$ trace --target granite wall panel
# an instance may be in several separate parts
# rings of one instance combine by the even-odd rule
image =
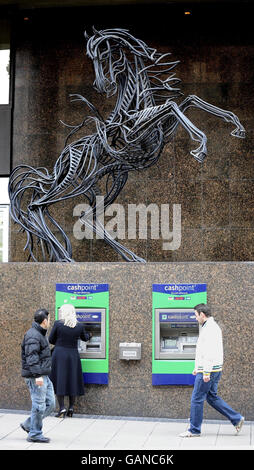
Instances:
[[[175,418],[187,418],[189,415],[192,386],[152,386],[152,283],[172,283],[207,282],[208,301],[212,308],[215,318],[223,330],[225,360],[223,373],[219,388],[220,395],[249,420],[254,420],[253,394],[254,390],[253,369],[254,365],[253,326],[253,310],[254,264],[237,262],[149,263],[142,265],[119,263],[91,263],[74,264],[24,263],[4,263],[0,265],[0,276],[2,296],[0,322],[1,333],[0,370],[0,408],[29,409],[30,405],[29,395],[24,382],[20,375],[20,345],[24,334],[31,324],[34,311],[40,307],[46,307],[51,313],[51,328],[54,320],[55,286],[56,282],[109,282],[110,293],[109,378],[109,385],[86,385],[86,392],[84,397],[79,398],[76,404],[76,411],[80,413],[111,415],[145,416]],[[142,342],[142,361],[120,361],[118,357],[119,351],[119,342]],[[205,410],[205,418],[221,419],[221,415],[206,405]]]
[[[218,16],[215,7],[202,13],[202,6],[197,7],[189,19],[183,18],[173,5],[158,5],[158,7],[148,6],[146,21],[142,21],[143,10],[137,6],[123,8],[73,9],[31,13],[29,21],[23,22],[22,14],[15,26],[15,89],[13,133],[13,166],[23,163],[46,167],[51,170],[63,147],[68,130],[59,120],[71,125],[78,125],[88,112],[83,103],[70,103],[69,94],[80,93],[96,106],[104,117],[109,116],[116,98],[106,99],[93,89],[94,72],[90,60],[85,54],[84,29],[90,30],[95,21],[99,28],[112,27],[128,27],[131,32],[162,52],[172,52],[172,60],[181,60],[174,72],[183,81],[180,85],[184,95],[195,94],[215,105],[235,112],[246,129],[246,140],[231,137],[232,125],[193,107],[185,113],[207,136],[208,157],[202,165],[196,162],[189,152],[196,147],[184,129],[179,126],[176,136],[166,146],[158,162],[146,171],[132,173],[116,203],[123,204],[126,211],[129,204],[169,204],[170,212],[174,203],[182,204],[182,243],[177,251],[164,251],[160,240],[147,239],[123,240],[123,244],[150,261],[227,261],[232,260],[247,261],[253,259],[253,187],[254,101],[252,90],[253,76],[254,39],[248,24],[246,5],[231,10],[230,23],[227,19],[228,12],[220,6]],[[76,220],[72,213],[74,207],[82,198],[52,206],[51,210],[70,238],[73,245],[73,256],[76,261],[121,261],[118,255],[100,241],[76,240],[73,235],[73,226]],[[26,241],[25,236],[17,236],[17,227],[11,224],[10,243],[10,261],[22,261],[26,259],[23,250]],[[94,131],[93,125],[79,132],[79,136]],[[210,25],[216,17],[216,35]],[[247,25],[239,34],[239,23]],[[244,241],[242,244],[242,230],[244,230]],[[211,23],[206,22],[208,15]]]

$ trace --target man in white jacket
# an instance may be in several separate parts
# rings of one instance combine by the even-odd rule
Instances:
[[[194,307],[195,315],[200,327],[200,332],[196,347],[195,368],[192,374],[196,376],[191,402],[190,421],[190,425],[189,430],[179,435],[182,437],[191,437],[200,436],[203,417],[203,409],[205,399],[214,408],[219,412],[228,418],[235,427],[237,433],[239,433],[242,427],[245,418],[240,414],[232,409],[228,404],[217,395],[217,390],[222,371],[223,361],[223,346],[221,329],[212,316],[209,307],[205,304],[200,304]]]

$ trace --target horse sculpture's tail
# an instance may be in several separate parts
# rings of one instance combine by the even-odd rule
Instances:
[[[27,239],[24,249],[27,249],[29,254],[28,260],[39,261],[72,261],[72,250],[70,241],[61,227],[51,215],[46,204],[35,205],[43,197],[47,191],[47,187],[53,183],[52,179],[45,168],[33,168],[27,165],[22,165],[15,168],[10,177],[9,185],[10,207],[10,214],[16,224],[20,224],[20,230],[26,233]],[[40,247],[42,258],[36,254]],[[58,238],[54,232],[54,231],[58,233]]]

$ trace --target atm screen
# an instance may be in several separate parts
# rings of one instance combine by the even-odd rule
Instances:
[[[82,323],[87,333],[92,333],[91,338],[86,342],[79,340],[78,350],[81,358],[105,358],[105,309],[88,308],[76,307],[76,313],[78,321]]]
[[[161,309],[155,309],[155,359],[194,359],[195,355],[196,345],[199,333],[199,325],[195,317],[194,309]]]
[[[175,338],[163,338],[163,345],[164,349],[169,349],[176,348],[176,349],[178,348],[177,343],[177,339]]]

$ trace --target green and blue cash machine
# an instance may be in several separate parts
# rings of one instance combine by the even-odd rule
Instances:
[[[152,385],[193,385],[195,378],[192,374],[194,368],[195,352],[199,331],[199,325],[195,317],[194,306],[200,303],[207,303],[207,284],[177,284],[153,284],[152,289]],[[56,319],[59,319],[59,308],[65,303],[72,304],[75,308],[78,321],[83,323],[86,331],[93,333],[91,338],[88,342],[79,341],[78,348],[81,360],[84,382],[94,384],[108,384],[109,364],[109,284],[57,283],[56,288]]]
[[[199,325],[195,317],[194,306],[201,303],[207,303],[207,291],[206,284],[153,284],[152,294],[153,300],[153,336],[152,355],[152,385],[193,385],[196,377],[191,374],[194,368],[196,344],[199,333]]]
[[[59,319],[59,308],[66,303],[71,304],[75,307],[77,320],[83,324],[86,331],[92,333],[91,339],[86,342],[79,340],[78,348],[81,360],[82,370],[85,383],[102,384],[108,384],[108,356],[109,334],[109,284],[59,283],[56,286],[56,312],[55,310],[56,319]]]

